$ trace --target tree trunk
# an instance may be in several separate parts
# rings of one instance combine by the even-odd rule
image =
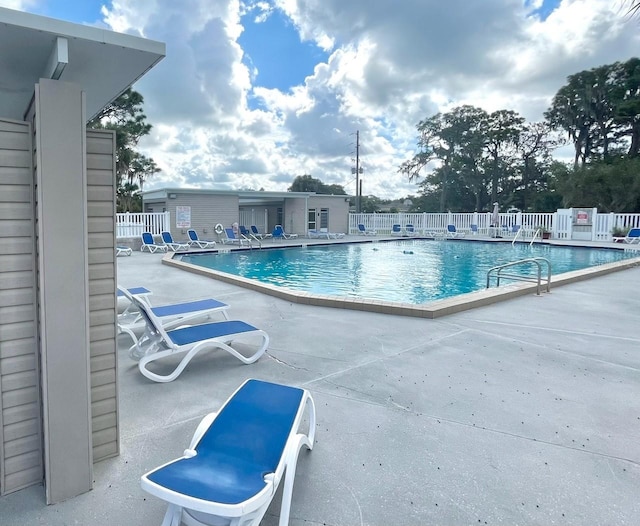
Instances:
[[[628,158],[633,158],[637,157],[640,151],[640,123],[635,123],[632,125],[631,136],[631,143],[628,154]]]

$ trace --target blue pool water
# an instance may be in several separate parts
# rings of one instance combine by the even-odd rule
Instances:
[[[421,304],[486,288],[487,271],[494,266],[529,257],[544,257],[550,261],[553,275],[621,260],[638,255],[619,250],[560,247],[541,245],[477,242],[449,242],[422,240],[345,244],[245,251],[216,254],[184,254],[181,258],[184,262],[286,288],[318,294],[357,297],[415,304]],[[533,268],[523,268],[528,274]]]

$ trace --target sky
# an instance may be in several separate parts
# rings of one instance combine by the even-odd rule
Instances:
[[[416,153],[418,121],[467,103],[490,111],[505,109],[517,111],[530,122],[540,121],[554,96],[570,74],[640,55],[640,20],[625,16],[628,0],[110,0],[0,0],[0,6],[166,42],[167,56],[133,87],[144,96],[144,109],[153,132],[138,145],[141,152],[153,158],[162,171],[148,180],[143,189],[186,188],[287,190],[297,175],[307,174],[328,184],[341,184],[349,194],[355,194],[356,130],[359,134],[359,161],[362,168],[363,194],[392,199],[418,193],[418,187],[397,172],[400,165]]]

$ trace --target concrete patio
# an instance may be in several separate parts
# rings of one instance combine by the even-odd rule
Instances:
[[[212,297],[230,304],[230,317],[244,320],[268,332],[272,340],[266,355],[256,364],[245,366],[225,353],[200,353],[175,382],[159,385],[144,378],[127,355],[128,338],[119,339],[119,384],[121,415],[121,455],[95,465],[95,490],[58,505],[46,506],[41,485],[0,498],[1,525],[160,525],[166,505],[139,489],[140,474],[183,453],[201,417],[218,407],[244,379],[251,377],[307,387],[316,401],[318,424],[315,449],[310,453],[303,452],[298,465],[290,525],[356,525],[589,524],[637,525],[640,515],[640,373],[640,333],[636,330],[640,301],[638,267],[554,289],[551,294],[531,295],[432,320],[296,304],[160,264],[163,255],[135,253],[118,259],[119,284],[125,286],[144,286],[153,291],[153,304]],[[277,525],[279,508],[277,496],[262,524]]]

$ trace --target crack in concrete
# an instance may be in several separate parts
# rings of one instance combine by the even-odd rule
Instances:
[[[283,365],[292,369],[295,370],[310,371],[307,369],[302,367],[298,367],[291,364],[287,362],[276,357],[267,351],[265,353],[266,357],[267,356],[278,364]]]

